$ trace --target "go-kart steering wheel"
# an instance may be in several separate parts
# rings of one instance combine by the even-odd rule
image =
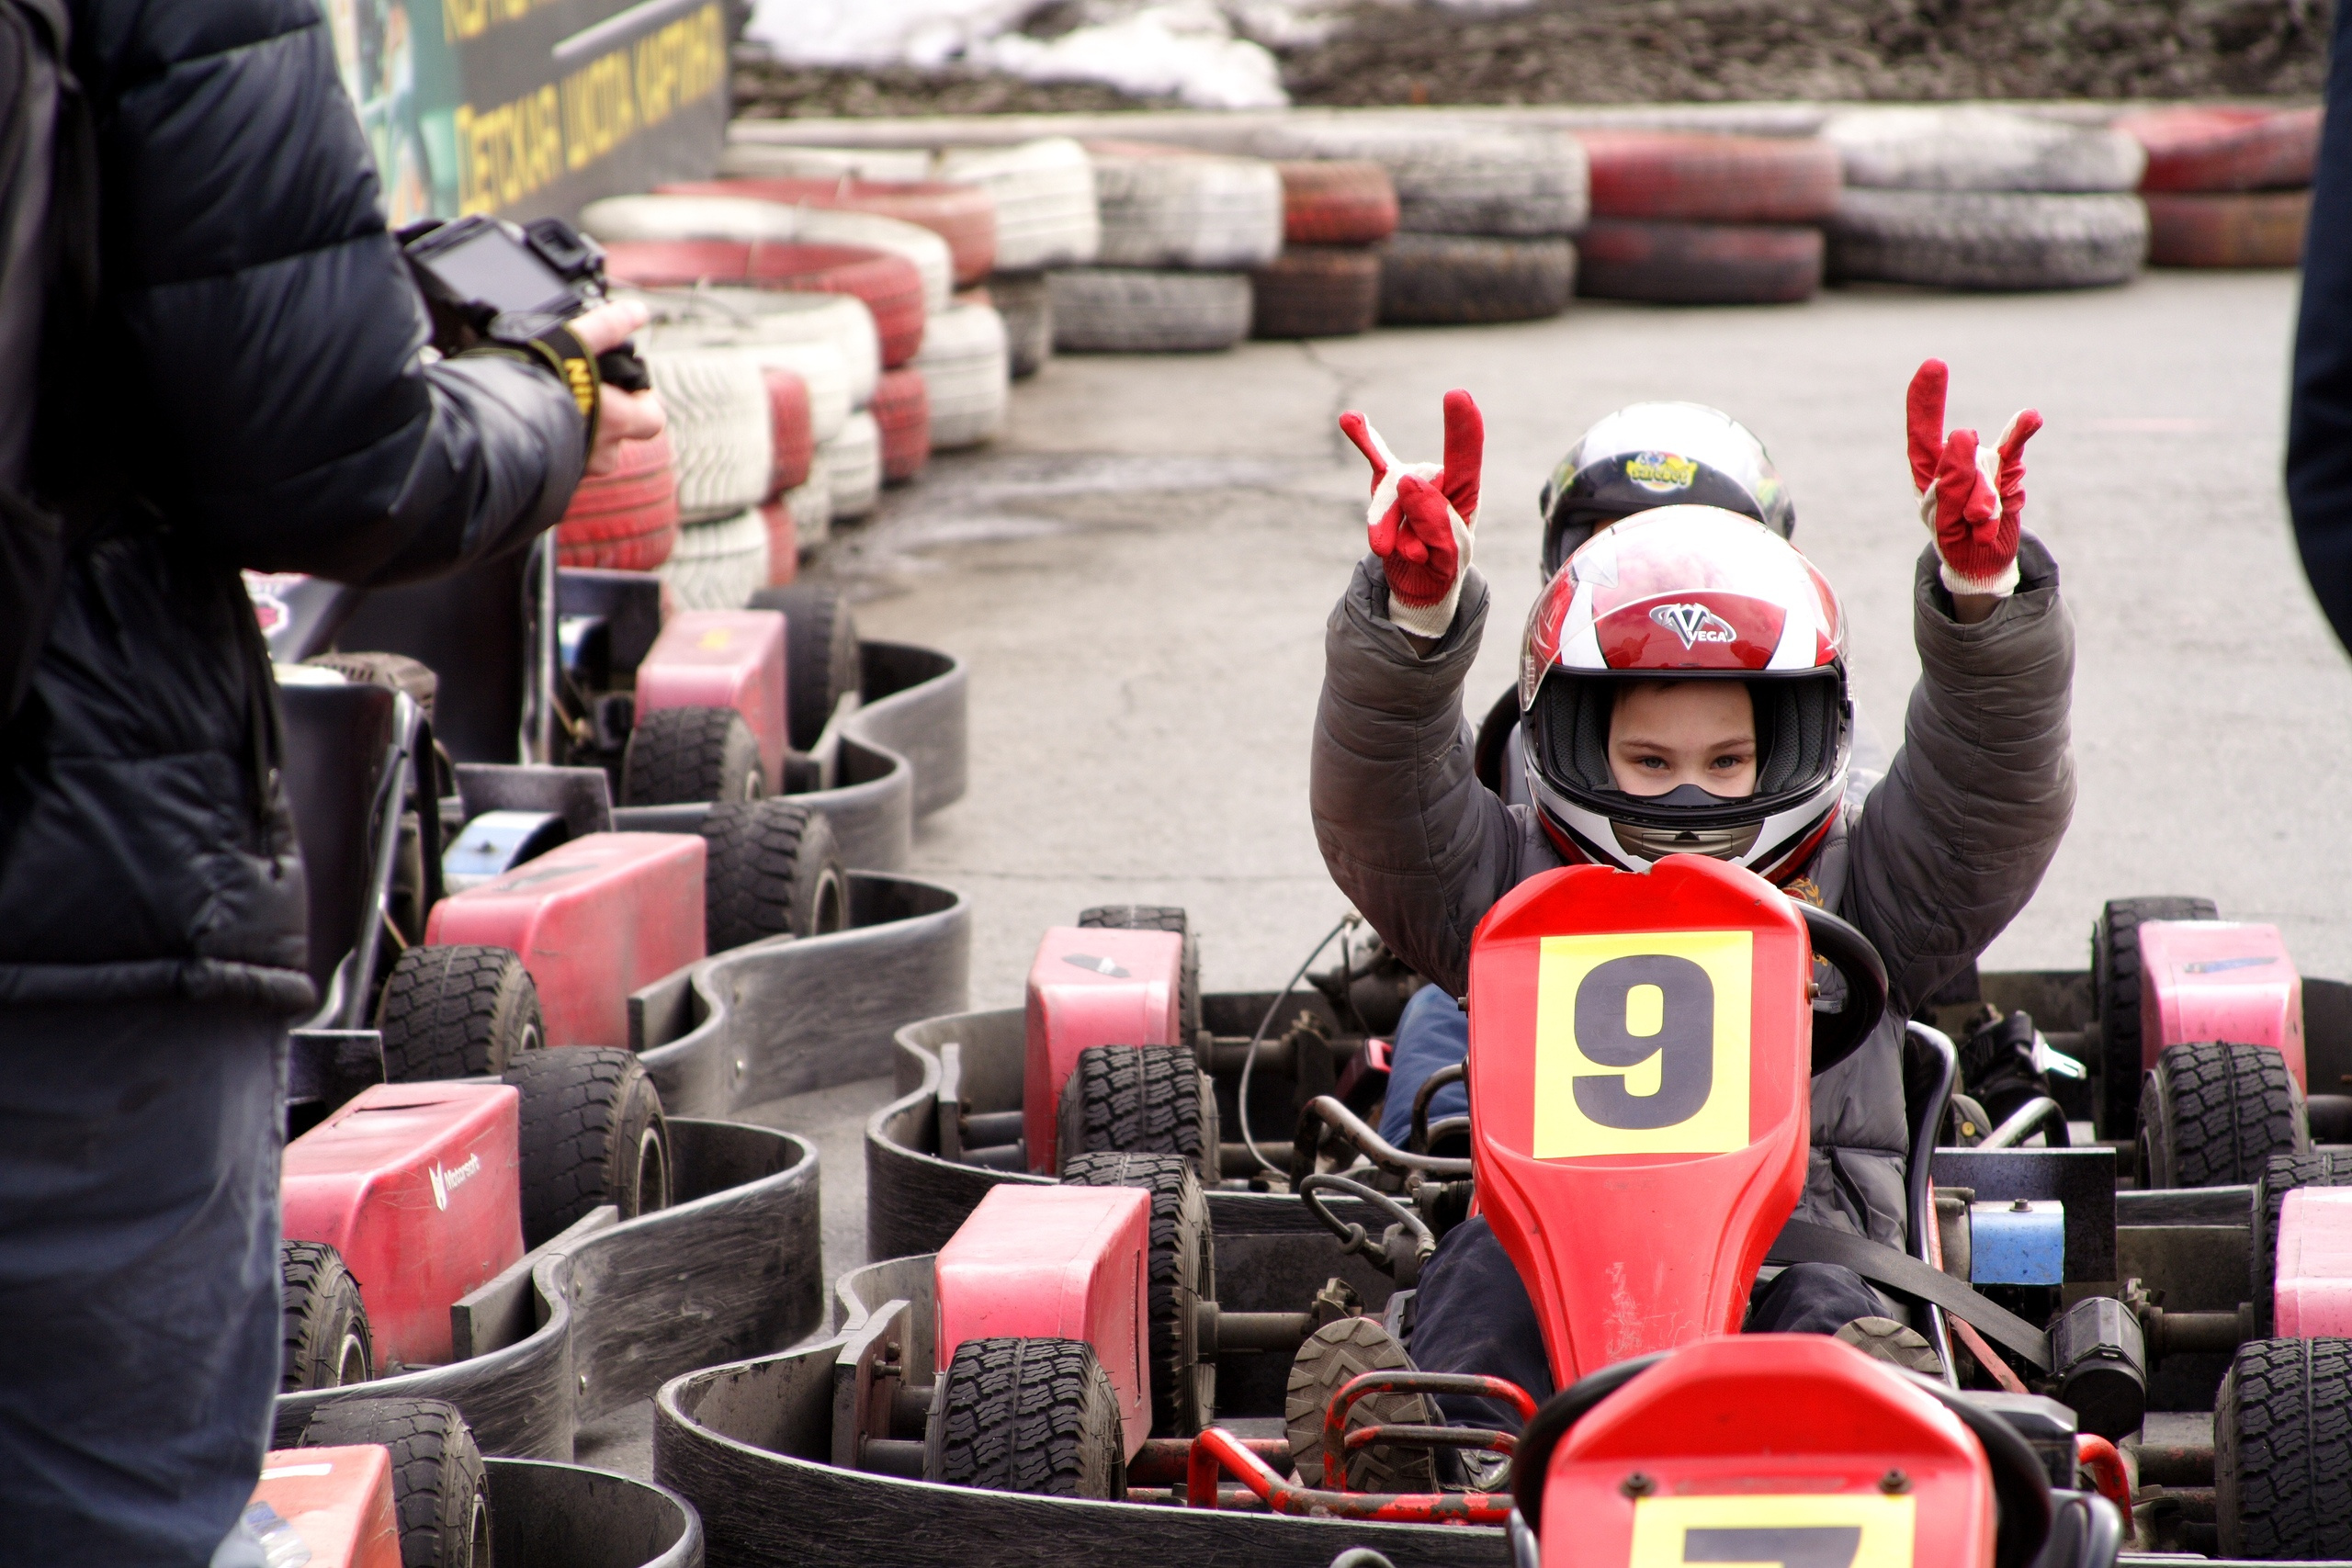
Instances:
[[[1813,1017],[1811,1074],[1816,1076],[1843,1061],[1861,1044],[1884,1015],[1888,983],[1883,963],[1868,939],[1857,929],[1836,915],[1802,901],[1792,901],[1804,920],[1815,954],[1830,964],[1846,981],[1846,998],[1836,1010],[1815,1010]]]

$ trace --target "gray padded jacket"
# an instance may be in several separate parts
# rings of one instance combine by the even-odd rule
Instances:
[[[1903,1246],[1906,1127],[1899,1046],[1900,1021],[1978,955],[2028,902],[2069,824],[2075,789],[2068,731],[2074,633],[2050,553],[2030,533],[2021,539],[2019,589],[1980,625],[1955,621],[1930,547],[1915,571],[1913,629],[1922,668],[1892,768],[1863,800],[1851,799],[1804,871],[1821,889],[1825,907],[1859,927],[1884,959],[1891,982],[1887,1019],[1853,1056],[1814,1080],[1811,1163],[1799,1216]],[[1516,883],[1563,863],[1530,807],[1506,805],[1477,781],[1460,696],[1489,612],[1489,589],[1473,569],[1450,632],[1423,657],[1386,616],[1387,589],[1377,557],[1366,556],[1327,624],[1327,666],[1311,760],[1311,806],[1319,845],[1333,879],[1404,962],[1458,997],[1465,987],[1471,931],[1488,908]]]

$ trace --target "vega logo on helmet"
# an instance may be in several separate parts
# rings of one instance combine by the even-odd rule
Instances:
[[[1732,643],[1737,640],[1738,634],[1733,626],[1702,604],[1685,602],[1655,606],[1649,612],[1649,616],[1655,623],[1674,632],[1687,650],[1701,643]]]
[[[1623,471],[1627,479],[1645,489],[1660,493],[1688,488],[1695,479],[1698,466],[1695,461],[1671,453],[1645,451],[1628,456],[1624,460]]]

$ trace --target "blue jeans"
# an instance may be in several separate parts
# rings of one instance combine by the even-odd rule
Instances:
[[[146,1568],[205,1568],[257,1483],[279,1377],[279,1181],[286,1030],[281,1021],[231,1005],[175,1000],[0,1008],[0,1561],[67,1568],[102,1563]]]
[[[1442,1067],[1465,1063],[1468,1039],[1466,1015],[1453,997],[1434,984],[1419,988],[1407,1003],[1396,1031],[1379,1132],[1389,1144],[1402,1149],[1410,1136],[1414,1097],[1422,1084]],[[1459,1083],[1445,1086],[1433,1096],[1428,1112],[1429,1123],[1468,1113],[1466,1089]]]

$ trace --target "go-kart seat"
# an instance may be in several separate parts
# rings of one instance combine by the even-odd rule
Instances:
[[[433,717],[435,735],[457,762],[514,763],[521,761],[520,741],[528,677],[531,552],[524,549],[431,581],[368,591],[335,637],[336,648],[348,651],[383,651],[408,655],[431,668],[438,678]]]
[[[279,693],[286,728],[283,776],[308,883],[310,973],[324,997],[337,965],[355,945],[372,895],[374,836],[370,831],[373,807],[392,739],[398,695],[380,684],[286,684]]]

